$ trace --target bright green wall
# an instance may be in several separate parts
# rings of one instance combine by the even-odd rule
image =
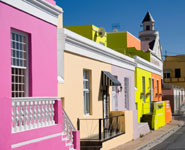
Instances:
[[[121,53],[126,54],[127,42],[127,33],[125,32],[117,32],[113,33],[107,33],[107,47],[108,47],[117,51]]]
[[[134,47],[127,47],[127,32],[114,32],[116,33],[112,32],[114,33],[107,33],[107,47],[108,47],[117,51],[121,53],[131,57],[133,58],[135,56],[139,56],[144,59],[148,61],[150,61],[150,52],[143,52],[142,50],[138,50]]]
[[[137,89],[135,92],[135,102],[137,107],[138,113],[138,122],[140,122],[141,118],[143,115],[144,114],[150,113],[150,109],[149,94],[148,95],[149,91],[149,77],[151,80],[151,72],[149,72],[145,70],[141,69],[137,67],[136,66],[135,73],[135,86]],[[145,102],[143,102],[142,94],[141,93],[143,92],[142,87],[142,79],[143,75],[145,78]],[[150,81],[150,86],[152,86],[151,83]]]
[[[107,45],[107,34],[106,32],[104,37],[101,37],[99,36],[97,30],[98,32],[99,28],[93,25],[81,25],[79,26],[69,26],[65,27],[65,28],[70,30],[85,37],[98,43],[103,43],[106,47]]]

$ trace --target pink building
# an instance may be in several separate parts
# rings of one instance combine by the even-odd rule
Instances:
[[[56,5],[55,0],[0,0],[0,38],[1,42],[0,47],[0,107],[0,150],[44,150],[79,149],[79,133],[71,126],[70,121],[61,106],[61,100],[57,96],[57,34],[58,16],[62,15],[62,11]]]

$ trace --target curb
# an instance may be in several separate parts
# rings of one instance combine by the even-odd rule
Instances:
[[[172,128],[164,133],[158,137],[148,142],[148,143],[137,148],[136,150],[147,150],[159,144],[165,140],[171,135],[183,126],[185,125],[184,121],[183,123],[181,123]]]

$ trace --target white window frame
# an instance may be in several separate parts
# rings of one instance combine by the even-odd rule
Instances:
[[[91,73],[90,70],[84,69],[83,70],[83,93],[84,105],[84,115],[90,115],[90,110],[91,112],[90,108],[91,110],[91,99],[90,94],[91,96],[90,91],[90,79],[91,81],[90,76],[91,78],[90,73]],[[89,83],[87,85],[89,86],[86,88],[84,88],[84,83],[87,82]],[[89,99],[88,100],[86,96],[85,98],[85,94],[88,94]],[[86,77],[86,75],[84,76],[84,73],[88,73],[87,76],[87,78],[85,78],[84,77]],[[89,106],[87,105],[89,102]]]
[[[117,86],[112,86],[112,102],[113,106],[112,104],[112,110],[117,111],[118,109],[118,99]]]
[[[23,32],[12,29],[10,34],[11,40],[11,71],[12,69],[12,68],[23,69],[25,69],[24,85],[24,96],[27,97],[29,96],[29,47],[28,49],[29,45],[29,39],[28,34],[27,34]],[[25,43],[26,45],[26,66],[17,66],[12,64],[12,48],[13,50],[12,45],[12,41],[13,41],[12,37],[12,33],[17,34],[21,36],[24,36],[26,39]],[[13,42],[17,42],[21,43],[20,41],[16,41],[16,40]],[[12,78],[11,80],[11,87],[12,85]],[[22,44],[24,44],[23,41]],[[17,50],[16,47],[15,50]],[[20,92],[19,90],[18,93]],[[19,49],[18,51],[20,51]],[[16,97],[15,95],[14,97]],[[12,92],[12,89],[11,90]]]

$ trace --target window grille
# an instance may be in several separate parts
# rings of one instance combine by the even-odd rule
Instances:
[[[21,32],[16,31],[12,31],[11,34],[11,67],[12,87],[12,97],[22,97],[27,96],[27,92],[26,94],[27,89],[26,87],[27,85],[26,80],[28,80],[27,72],[28,66],[28,57],[27,59],[28,51],[28,36],[25,34]]]

